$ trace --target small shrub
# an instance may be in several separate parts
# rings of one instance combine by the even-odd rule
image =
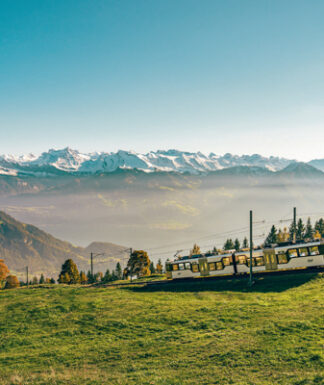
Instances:
[[[12,275],[9,275],[6,279],[5,289],[10,289],[15,288],[20,286],[20,285],[19,281],[17,277]]]

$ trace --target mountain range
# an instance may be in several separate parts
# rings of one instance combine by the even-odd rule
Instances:
[[[157,151],[153,151],[143,154],[131,151],[83,153],[68,147],[60,150],[51,149],[38,156],[31,154],[17,157],[9,155],[4,155],[0,156],[0,175],[5,175],[12,176],[23,175],[44,176],[69,174],[84,175],[106,173],[111,173],[121,169],[132,170],[140,170],[148,173],[157,172],[169,172],[186,173],[194,175],[203,174],[234,167],[246,166],[263,168],[273,172],[281,171],[290,165],[296,163],[296,160],[288,159],[274,156],[266,157],[257,154],[251,155],[233,155],[229,153],[222,155],[217,155],[213,153],[206,155],[200,152],[187,152],[175,150]],[[314,159],[307,164],[319,170],[324,171],[324,159]]]
[[[109,267],[110,269],[115,268],[116,263],[126,257],[126,248],[123,246],[102,242],[93,242],[85,248],[76,246],[68,242],[60,240],[32,225],[23,223],[15,219],[4,212],[0,210],[0,255],[5,261],[10,270],[21,276],[25,271],[27,265],[32,275],[39,275],[42,273],[47,276],[56,278],[64,261],[71,257],[81,270],[89,271],[89,257],[91,252],[96,253],[104,253],[104,256],[99,258],[95,261],[95,271],[104,271]]]

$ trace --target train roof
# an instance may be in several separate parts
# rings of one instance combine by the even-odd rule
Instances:
[[[208,253],[204,254],[200,254],[189,256],[180,257],[180,258],[173,261],[168,261],[168,263],[175,264],[195,261],[200,258],[208,258],[212,257],[221,258],[230,256],[235,255],[245,255],[249,254],[249,249],[245,249],[240,251],[233,250],[229,250],[225,253],[221,254]],[[306,247],[318,246],[319,245],[324,244],[324,240],[318,240],[310,242],[304,242],[294,243],[290,242],[283,245],[283,244],[279,245],[275,245],[271,248],[272,247],[262,249],[262,248],[253,249],[253,255],[257,256],[259,255],[263,255],[263,251],[266,250],[284,251],[290,249]]]

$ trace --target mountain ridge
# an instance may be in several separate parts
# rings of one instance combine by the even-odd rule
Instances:
[[[268,157],[264,157],[258,154],[248,155],[233,155],[229,153],[222,155],[217,155],[213,153],[206,155],[201,152],[189,152],[171,149],[153,151],[143,154],[132,151],[103,152],[83,153],[67,147],[60,150],[51,149],[37,157],[31,154],[18,157],[7,155],[0,156],[0,175],[16,176],[21,174],[37,176],[43,176],[59,174],[85,174],[108,173],[114,172],[119,169],[130,169],[143,171],[149,173],[158,171],[165,172],[173,172],[195,174],[201,174],[233,167],[242,166],[261,167],[271,171],[277,171],[282,169],[291,163],[296,161],[294,160],[272,156]]]
[[[17,220],[3,211],[0,211],[0,258],[4,259],[10,270],[14,271],[21,274],[25,271],[26,266],[29,266],[29,270],[32,275],[37,275],[43,273],[52,277],[56,278],[64,261],[69,258],[73,259],[81,270],[89,270],[89,258],[90,252],[105,253],[105,258],[96,262],[97,269],[112,268],[122,258],[127,254],[125,247],[111,243],[101,242],[93,242],[84,248],[59,239],[33,225],[24,223]]]

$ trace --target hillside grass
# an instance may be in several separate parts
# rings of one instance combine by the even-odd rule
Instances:
[[[259,278],[254,286],[249,290],[246,280],[197,282],[158,286],[98,287],[74,287],[51,285],[40,288],[22,288],[0,292],[0,383],[4,385],[11,384],[127,384],[154,385],[209,384],[290,384],[299,385],[324,384],[323,330],[324,308],[323,302],[324,274],[306,273],[295,275]]]

